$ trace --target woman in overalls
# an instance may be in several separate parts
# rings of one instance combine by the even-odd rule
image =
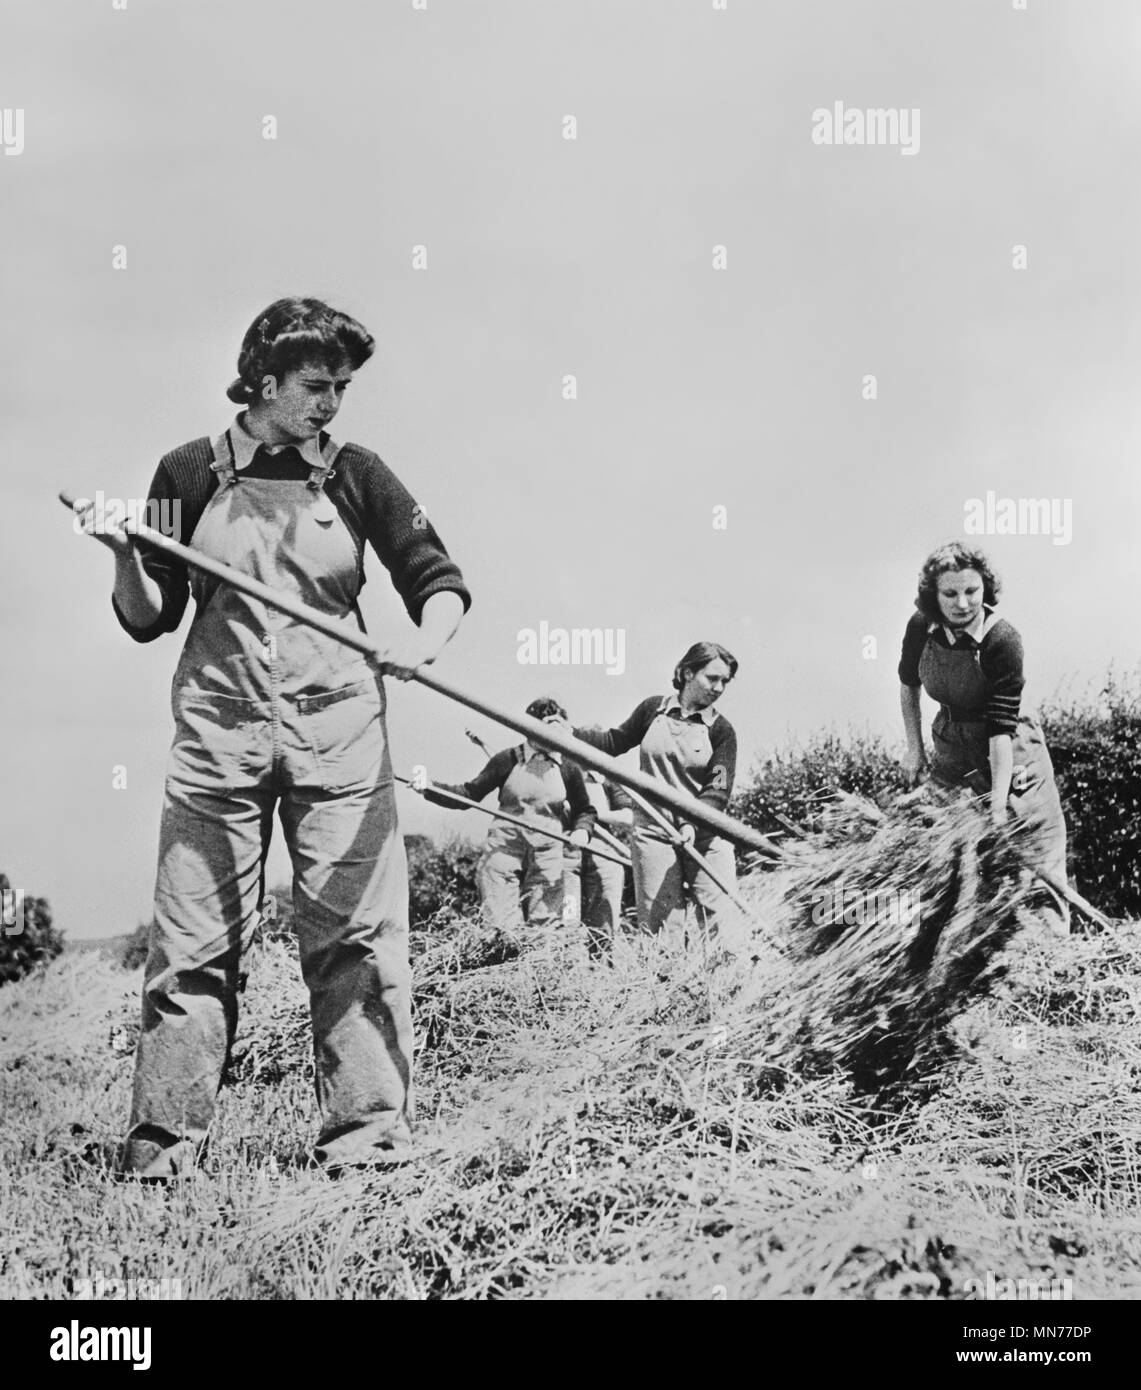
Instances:
[[[1024,682],[1022,642],[1016,629],[994,613],[1001,585],[983,553],[954,541],[932,552],[921,570],[915,611],[906,628],[898,671],[907,748],[904,767],[913,784],[928,770],[941,790],[966,789],[987,797],[990,821],[998,826],[1011,817],[1017,824],[1022,852],[1031,866],[1043,870],[1059,884],[1066,883],[1066,829],[1052,765],[1038,721],[1020,710]],[[1069,932],[1069,911],[1065,901],[1047,889],[1042,891],[1042,914],[1057,933]],[[923,743],[920,704],[921,688],[940,706],[932,725],[933,755],[929,766]]]
[[[463,809],[446,795],[451,791],[477,803],[496,790],[501,811],[536,823],[534,832],[504,821],[494,821],[489,829],[477,871],[484,921],[500,929],[517,928],[520,918],[530,926],[554,926],[562,919],[564,904],[564,843],[541,832],[543,826],[562,834],[565,821],[569,822],[571,840],[580,850],[588,844],[595,817],[580,768],[555,751],[536,747],[528,741],[494,754],[476,778],[461,784],[438,783],[423,790],[425,799],[448,809]],[[534,700],[525,711],[531,718],[564,722],[567,714],[552,698]]]
[[[381,558],[417,629],[391,643],[381,664],[159,551],[140,554],[124,531],[102,528],[91,508],[81,508],[84,524],[115,552],[114,610],[126,633],[141,643],[177,629],[191,593],[197,605],[171,690],[176,735],[168,766],[131,1117],[122,1169],[159,1180],[185,1171],[200,1158],[237,1021],[239,966],[259,917],[259,890],[276,807],[293,865],[293,902],[302,972],[310,994],[320,1128],[315,1157],[328,1168],[397,1161],[410,1139],[412,1050],[406,861],[397,823],[381,671],[403,678],[441,652],[470,602],[464,582],[420,506],[377,455],[356,444],[337,445],[327,432],[353,374],[373,353],[373,339],[358,323],[315,299],[282,299],[265,310],[246,333],[229,399],[246,406],[222,434],[182,445],[160,461],[149,497],[180,504],[182,542],[363,631],[358,603],[366,544]]]
[[[698,642],[685,653],[674,669],[672,695],[652,696],[641,702],[623,724],[606,731],[576,726],[574,736],[614,757],[639,747],[641,771],[723,813],[733,790],[737,751],[736,734],[730,722],[712,709],[738,670],[738,661],[724,647],[712,642]],[[725,893],[667,838],[662,828],[635,805],[631,852],[639,927],[649,932],[683,932],[686,908],[691,905],[708,933],[714,934]],[[735,862],[732,846],[726,839],[695,825],[677,813],[661,808],[680,835],[706,858],[730,889],[735,886]]]

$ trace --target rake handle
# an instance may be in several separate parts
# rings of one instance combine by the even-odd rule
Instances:
[[[480,803],[432,784],[431,789],[468,808],[477,810],[489,816],[526,829],[538,832],[554,840],[560,841],[574,849],[629,867],[629,861],[609,854],[598,848],[590,846],[583,847],[574,843],[568,836],[500,810],[484,806]],[[418,791],[411,779],[394,773],[394,779]]]
[[[748,912],[745,904],[728,886],[703,855],[676,830],[659,810],[638,794],[628,788],[628,793],[633,803],[656,822],[676,848],[687,854],[693,861],[711,880],[720,891],[743,912]]]

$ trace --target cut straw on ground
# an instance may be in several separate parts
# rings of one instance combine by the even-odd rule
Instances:
[[[0,1295],[53,1296],[93,1273],[180,1279],[186,1298],[791,1298],[960,1299],[989,1274],[1071,1291],[1074,1299],[1138,1296],[1141,1250],[1140,942],[1135,928],[1058,941],[1039,929],[998,846],[979,859],[975,829],[952,813],[933,820],[918,810],[818,847],[807,842],[784,869],[743,879],[749,926],[702,951],[635,935],[621,942],[612,966],[591,961],[583,934],[570,928],[509,936],[466,921],[415,934],[419,1157],[404,1168],[332,1179],[303,1165],[315,1133],[310,1033],[294,943],[278,937],[254,949],[237,1043],[205,1169],[167,1191],[114,1180],[110,1170],[127,1112],[139,979],[94,956],[66,956],[38,976],[0,992]],[[872,905],[847,931],[813,908],[840,880]],[[881,894],[917,886],[929,920],[900,921]]]

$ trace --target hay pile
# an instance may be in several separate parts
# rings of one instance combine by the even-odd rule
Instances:
[[[990,832],[971,803],[934,804],[907,800],[887,815],[851,797],[830,816],[827,834],[791,847],[782,872],[757,872],[741,881],[752,919],[728,925],[721,942],[691,942],[688,951],[648,937],[626,938],[618,948],[626,971],[657,980],[651,1008],[640,988],[632,1012],[619,1007],[605,1032],[636,1050],[711,1049],[747,1067],[749,1092],[775,1093],[790,1079],[839,1078],[875,1108],[896,1105],[904,1091],[931,1081],[959,1047],[952,1025],[974,1001],[988,993],[1017,957],[1006,950],[1019,933],[1035,934],[1012,831]],[[536,1001],[520,1006],[518,962],[541,971],[544,958],[584,945],[571,931],[505,937],[475,921],[414,935],[417,1048],[437,1065],[512,1033]],[[287,943],[276,943],[261,969],[273,977],[268,999],[243,1020],[234,1050],[232,1080],[273,1083],[298,1070],[312,1077],[307,1008]],[[481,990],[481,1024],[473,1036],[462,1019],[471,989]],[[502,1017],[490,1016],[502,997]]]
[[[567,929],[497,940],[477,923],[455,922],[416,935],[418,1159],[400,1170],[332,1179],[304,1163],[316,1130],[306,998],[292,941],[270,940],[251,951],[239,1042],[205,1169],[173,1193],[112,1181],[109,1167],[128,1109],[139,974],[112,976],[100,960],[59,961],[41,976],[0,991],[0,1031],[12,1050],[1,1070],[0,1294],[57,1297],[68,1277],[106,1268],[125,1277],[181,1278],[186,1298],[778,1298],[961,1299],[982,1278],[1072,1279],[1075,1299],[1141,1295],[1140,936],[1126,932],[1002,952],[1004,890],[948,821],[910,823],[908,815],[836,830],[832,847],[810,842],[782,873],[751,876],[742,890],[755,904],[742,950],[677,949],[650,938],[627,939],[610,968],[590,960],[584,939]],[[841,873],[869,886],[916,868],[930,876],[930,904],[956,905],[928,929],[925,961],[886,912],[838,934],[813,918],[812,893]],[[898,1019],[889,1047],[917,1059],[881,1110],[853,1086],[853,1066],[881,1055],[869,1020],[914,998],[919,979],[934,983],[943,1001],[920,1020]],[[939,1052],[938,1017],[957,1013],[952,1029],[960,1051],[941,1068],[938,1087],[913,1084]],[[976,974],[956,975],[956,943],[985,957]]]
[[[785,956],[777,985],[764,1002],[763,1023],[750,1051],[770,1067],[809,1076],[838,1071],[848,1075],[857,1091],[886,1102],[901,1086],[929,1078],[953,1051],[948,1029],[971,1001],[987,991],[1008,966],[1005,949],[1022,928],[1033,929],[1014,830],[989,831],[975,806],[964,801],[941,804],[906,799],[886,816],[848,797],[820,843],[803,842],[791,850],[792,865],[781,876],[778,899],[761,885],[756,903],[768,939],[779,941]]]

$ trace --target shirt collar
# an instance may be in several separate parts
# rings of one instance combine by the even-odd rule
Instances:
[[[712,706],[690,712],[688,715],[682,713],[679,694],[675,694],[664,696],[659,708],[659,712],[689,721],[699,719],[709,727],[719,717]]]
[[[974,639],[976,645],[980,642],[992,614],[992,610],[983,605],[979,613],[969,626],[962,628],[952,628],[938,622],[929,623],[928,632],[932,632],[942,626],[951,647],[955,646],[959,636],[965,633]]]
[[[563,758],[562,753],[552,748],[548,749],[537,746],[527,738],[523,744],[525,761],[529,761],[533,756],[538,755],[544,756],[557,765],[561,765]]]
[[[325,461],[321,454],[319,436],[298,445],[268,445],[249,434],[243,422],[246,412],[239,412],[228,432],[234,458],[235,469],[240,472],[249,467],[259,447],[264,447],[271,456],[288,447],[293,447],[310,467],[325,468]]]

